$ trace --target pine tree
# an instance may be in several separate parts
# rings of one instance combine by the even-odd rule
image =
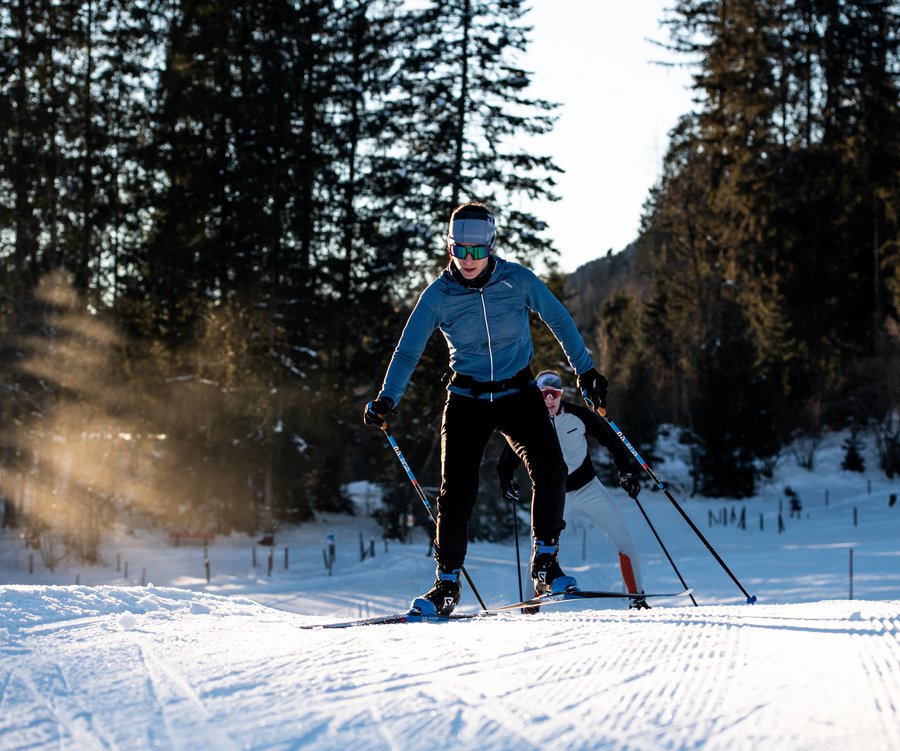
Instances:
[[[396,115],[397,141],[407,153],[404,168],[414,187],[400,207],[407,221],[414,220],[424,231],[418,246],[426,258],[439,263],[445,224],[452,208],[467,200],[483,200],[493,208],[500,224],[499,246],[504,254],[525,259],[552,258],[551,248],[543,233],[546,228],[540,218],[514,208],[519,195],[538,200],[553,200],[553,175],[559,170],[549,157],[533,155],[516,144],[516,136],[546,132],[552,127],[553,104],[526,96],[530,75],[517,61],[527,48],[529,28],[523,23],[527,10],[523,1],[455,0],[448,2],[430,2],[422,9],[409,11],[405,21],[406,47],[392,110]]]
[[[863,472],[865,468],[865,463],[861,452],[862,444],[857,431],[853,428],[850,435],[844,442],[842,446],[845,450],[845,455],[840,468],[846,471],[857,472]]]
[[[664,399],[682,395],[675,408],[709,453],[702,476],[741,457],[742,466],[774,454],[781,436],[807,430],[810,441],[840,416],[854,358],[869,348],[886,310],[885,286],[879,272],[896,241],[895,211],[886,207],[895,199],[897,120],[884,119],[896,109],[896,84],[885,71],[897,59],[896,16],[877,4],[710,2],[687,0],[676,4],[670,19],[674,47],[694,61],[698,109],[675,129],[661,184],[651,197],[640,246],[642,258],[649,260],[656,286],[648,310],[657,339],[648,343],[647,358],[664,356],[669,368],[656,370],[675,381]],[[736,444],[714,427],[732,388],[753,390],[754,404],[744,402],[744,412],[731,404],[731,419],[743,426]],[[730,380],[744,368],[748,377]],[[885,169],[872,170],[875,160]]]

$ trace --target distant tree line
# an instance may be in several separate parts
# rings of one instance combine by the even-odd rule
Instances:
[[[0,493],[36,537],[51,528],[75,555],[95,557],[99,533],[114,520],[134,525],[155,518],[171,528],[260,531],[348,507],[342,484],[362,478],[384,481],[393,510],[421,512],[382,436],[361,425],[361,406],[374,395],[416,291],[446,263],[442,237],[451,208],[464,200],[484,199],[497,210],[503,256],[555,268],[542,217],[522,208],[554,199],[556,164],[522,145],[553,127],[554,105],[529,96],[527,5],[519,0],[266,0],[88,0],[66,3],[13,0],[0,8]],[[745,494],[787,441],[851,421],[878,425],[888,471],[898,469],[898,216],[897,10],[889,4],[846,0],[775,2],[676,2],[668,18],[672,46],[694,68],[697,106],[675,129],[660,183],[649,196],[631,286],[581,312],[587,337],[613,384],[617,410],[648,444],[661,423],[682,425],[693,442],[697,488],[709,494]],[[395,420],[394,432],[424,486],[436,482],[446,346],[434,337]],[[511,518],[501,502],[480,504],[473,534],[496,538],[508,532]],[[551,341],[538,338],[540,364],[559,359]],[[487,465],[484,496],[498,500]]]
[[[141,513],[174,526],[256,530],[348,507],[341,485],[362,476],[397,482],[394,460],[380,436],[362,427],[362,406],[374,395],[416,289],[447,261],[442,238],[450,210],[464,200],[487,200],[502,219],[504,244],[528,262],[554,258],[540,218],[521,208],[524,200],[553,200],[555,163],[522,147],[524,137],[551,129],[555,105],[528,95],[530,73],[522,66],[530,32],[519,0],[449,0],[410,4],[396,0],[87,0],[67,3],[13,0],[0,6],[0,365],[0,470],[3,496],[36,524],[53,525],[89,557],[99,528],[114,516]],[[434,475],[441,342],[434,343],[395,428],[412,462]]]
[[[691,66],[696,106],[673,130],[660,181],[648,199],[640,236],[632,251],[630,280],[605,300],[578,301],[582,321],[593,325],[594,340],[611,374],[622,422],[651,437],[661,422],[682,426],[690,443],[696,490],[712,496],[752,495],[759,475],[770,472],[783,447],[792,443],[802,462],[811,468],[823,431],[834,428],[873,429],[882,467],[891,476],[900,471],[900,248],[897,241],[900,210],[900,113],[898,109],[898,6],[894,3],[851,0],[730,0],[726,2],[682,0],[667,18],[671,48]]]

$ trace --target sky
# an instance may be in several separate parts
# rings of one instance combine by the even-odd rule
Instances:
[[[359,560],[359,537],[379,534],[372,517],[320,515],[316,522],[278,530],[273,571],[267,574],[267,550],[245,535],[218,536],[209,547],[171,546],[162,531],[131,527],[106,534],[101,566],[86,567],[66,558],[50,573],[38,558],[29,574],[29,553],[11,530],[0,530],[0,748],[4,751],[330,751],[347,748],[505,751],[556,748],[578,751],[757,751],[761,749],[869,751],[900,748],[900,508],[887,503],[900,486],[880,473],[871,440],[864,449],[866,472],[840,471],[845,434],[825,436],[815,472],[799,468],[789,450],[755,498],[737,501],[675,495],[739,580],[760,599],[750,606],[662,494],[643,489],[642,504],[696,598],[655,598],[651,610],[631,611],[619,600],[544,607],[539,615],[506,614],[444,624],[399,624],[324,630],[316,626],[402,609],[434,579],[424,530],[416,529],[411,544],[376,545],[376,555]],[[613,549],[599,532],[571,527],[563,535],[561,563],[585,587],[622,590]],[[517,601],[514,543],[473,542],[465,565],[488,605]],[[612,490],[640,549],[646,584],[652,592],[678,591],[677,578],[634,503],[617,487]],[[691,486],[682,446],[671,439],[655,469],[671,488]],[[778,532],[777,515],[788,484],[804,502],[800,519],[784,514],[784,531]],[[709,523],[709,513],[747,509],[747,525]],[[321,553],[328,533],[333,532],[337,550],[333,572],[326,573]],[[356,499],[361,511],[377,501],[358,483]],[[473,613],[479,608],[467,587],[458,609]],[[284,567],[282,547],[290,549],[290,566]]]
[[[560,253],[561,270],[571,272],[588,261],[621,250],[637,237],[642,209],[650,188],[657,182],[668,143],[668,133],[681,115],[691,109],[690,73],[686,68],[657,66],[653,61],[676,59],[647,39],[665,43],[669,32],[658,23],[672,0],[633,0],[626,2],[607,0],[535,0],[525,22],[533,26],[532,43],[521,64],[533,73],[531,95],[560,103],[559,119],[553,132],[535,139],[535,151],[553,156],[566,173],[560,176],[557,191],[562,200],[540,207],[540,214],[550,225],[550,233]]]

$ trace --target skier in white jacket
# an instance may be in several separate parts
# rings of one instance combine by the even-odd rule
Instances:
[[[631,455],[613,433],[609,425],[596,414],[585,407],[563,400],[563,381],[555,371],[542,371],[536,378],[557,436],[568,471],[565,501],[565,518],[579,517],[591,523],[606,535],[617,549],[622,578],[629,593],[644,593],[637,547],[610,493],[597,477],[588,450],[587,436],[591,436],[610,451],[617,468],[619,483],[630,497],[636,498],[640,490],[640,485],[632,469]],[[507,443],[499,458],[497,468],[501,488],[505,497],[514,502],[518,500],[518,486],[514,478],[514,471],[521,461]],[[650,608],[645,599],[633,599],[631,608]]]

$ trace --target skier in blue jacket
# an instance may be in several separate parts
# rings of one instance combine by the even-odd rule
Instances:
[[[472,201],[456,208],[450,218],[447,240],[450,261],[445,271],[424,290],[407,322],[391,360],[378,396],[367,404],[363,415],[367,424],[381,426],[398,405],[431,334],[439,328],[448,342],[451,376],[442,418],[441,484],[437,504],[437,529],[435,542],[436,580],[430,591],[413,600],[411,609],[427,615],[451,613],[460,599],[459,578],[467,550],[469,522],[477,495],[481,459],[492,432],[500,430],[526,467],[532,483],[532,537],[531,573],[537,593],[562,591],[577,586],[574,578],[565,575],[558,562],[558,539],[565,525],[563,514],[567,469],[539,389],[529,368],[534,354],[529,325],[529,311],[537,312],[559,342],[576,376],[581,393],[596,406],[606,406],[607,380],[598,373],[570,314],[531,270],[493,255],[496,237],[494,216],[484,204]]]

